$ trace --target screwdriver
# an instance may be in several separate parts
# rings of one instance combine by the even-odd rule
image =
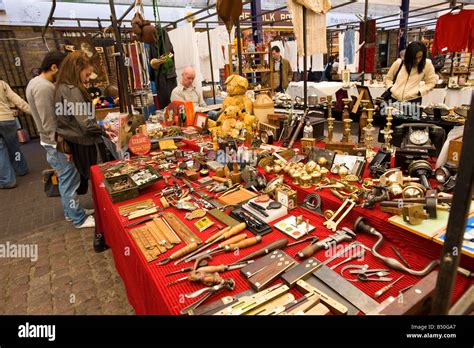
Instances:
[[[195,255],[199,253],[203,250],[207,248],[212,244],[228,238],[237,234],[245,230],[246,228],[246,223],[243,222],[231,227],[230,226],[225,228],[221,231],[208,238],[201,247],[198,248],[188,255],[188,257]],[[185,257],[181,259],[174,263],[176,265],[184,261]]]
[[[223,241],[217,245],[217,246],[211,249],[206,250],[198,254],[188,256],[184,261],[185,262],[189,262],[193,260],[197,259],[205,255],[212,255],[213,252],[222,248],[226,246],[226,245],[235,244],[247,238],[247,234],[243,233]]]
[[[225,252],[233,251],[249,247],[261,242],[262,238],[259,234],[258,236],[255,237],[242,240],[240,242],[233,244],[229,244],[219,248],[215,248],[212,252],[207,253],[207,255],[213,255],[218,253]],[[195,255],[185,260],[187,262],[189,262],[198,258],[202,256],[203,255]]]
[[[387,292],[387,291],[393,287],[395,283],[396,283],[404,277],[404,274],[397,279],[391,283],[385,286],[376,292],[375,291],[374,297],[377,298],[381,296]]]

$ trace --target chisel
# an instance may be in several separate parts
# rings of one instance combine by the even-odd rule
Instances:
[[[201,252],[207,248],[211,245],[222,240],[229,238],[245,230],[246,228],[246,223],[242,222],[237,225],[232,227],[228,227],[210,237],[205,241],[201,247],[195,250],[186,257],[181,259],[174,263],[176,265],[180,263],[185,261],[185,259],[195,255]]]
[[[240,263],[245,261],[252,260],[259,257],[267,254],[273,251],[278,249],[282,249],[286,247],[288,243],[288,241],[286,238],[282,238],[277,240],[246,256],[240,259],[233,263]]]

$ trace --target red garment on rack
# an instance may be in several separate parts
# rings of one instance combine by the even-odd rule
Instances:
[[[436,26],[432,49],[432,56],[436,56],[438,54],[445,54],[449,52],[455,52],[462,51],[469,47],[470,50],[474,49],[474,10],[462,10],[458,13],[449,13],[440,17],[439,18]]]
[[[367,44],[366,50],[365,69],[365,73],[372,73],[375,71],[376,63],[376,48],[374,44]],[[363,50],[360,50],[359,55],[359,70],[360,72],[364,71],[362,61],[363,63]]]

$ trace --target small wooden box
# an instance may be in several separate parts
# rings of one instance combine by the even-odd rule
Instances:
[[[302,138],[300,141],[302,154],[307,155],[310,151],[312,148],[316,146],[316,139],[312,138]]]
[[[462,140],[451,140],[449,144],[448,151],[448,162],[452,163],[458,166],[459,166],[462,148]]]

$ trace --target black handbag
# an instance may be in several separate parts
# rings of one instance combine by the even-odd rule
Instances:
[[[382,99],[388,102],[388,101],[393,100],[391,90],[392,87],[388,88],[381,96]],[[402,61],[394,77],[393,82],[395,84],[397,78],[400,71],[403,66],[404,61],[402,59]]]
[[[44,191],[48,197],[56,197],[60,196],[59,188],[58,183],[58,179],[56,173],[53,169],[47,169],[42,172],[43,178],[44,187]]]

